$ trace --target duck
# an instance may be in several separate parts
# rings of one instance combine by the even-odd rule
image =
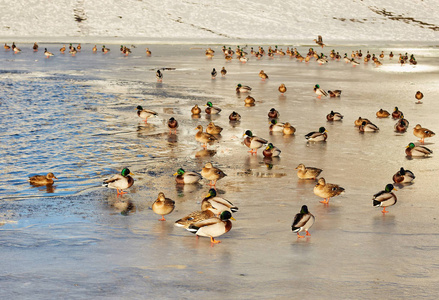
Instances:
[[[328,93],[330,97],[340,97],[342,92],[342,90],[328,90]]]
[[[319,84],[316,84],[314,88],[314,92],[316,93],[318,98],[320,99],[323,96],[327,97],[328,96],[327,92],[320,88]]]
[[[297,171],[297,175],[299,179],[310,179],[315,180],[320,174],[323,170],[318,168],[312,167],[305,167],[305,165],[304,164],[300,164],[295,168]]]
[[[230,220],[232,217],[231,213],[227,211],[221,213],[220,218],[215,217],[204,220],[192,224],[186,229],[189,231],[197,235],[197,236],[210,237],[212,245],[222,242],[219,240],[215,240],[215,238],[224,234],[230,231],[232,227],[232,223]]]
[[[259,72],[259,77],[264,81],[265,79],[269,79],[268,75],[262,70]]]
[[[215,189],[211,188],[208,192],[208,193],[202,201],[201,205],[201,209],[202,211],[207,210],[211,210],[215,215],[219,215],[223,211],[229,211],[230,213],[234,213],[238,211],[239,209],[233,203],[226,199],[221,197],[218,197]]]
[[[225,77],[227,73],[227,69],[226,71],[225,67],[222,67],[221,72],[220,70],[222,77]]]
[[[179,168],[176,173],[172,174],[177,177],[175,177],[175,182],[176,180],[177,184],[193,184],[198,183],[201,179],[202,178],[200,174],[196,172],[190,171],[186,172],[183,168]]]
[[[365,121],[363,121],[361,125],[359,127],[359,131],[362,132],[375,132],[379,131],[379,128],[375,125],[372,123],[368,123]]]
[[[283,132],[285,124],[280,122],[279,123],[277,119],[271,119],[269,129],[269,131],[274,132]]]
[[[245,145],[251,149],[249,152],[253,154],[255,154],[257,153],[257,149],[261,148],[263,146],[268,143],[268,141],[264,139],[253,135],[251,131],[250,130],[246,130],[243,136],[246,136],[243,142],[244,144]]]
[[[269,112],[268,113],[268,118],[274,119],[272,118],[278,118],[280,117],[280,113],[274,108],[271,108]]]
[[[134,183],[134,179],[130,176],[128,175],[133,175],[129,169],[124,167],[120,174],[116,174],[111,177],[107,179],[104,179],[102,186],[114,189],[118,190],[117,191],[117,195],[120,195],[125,194],[127,193],[122,190],[130,188]]]
[[[294,127],[288,122],[286,122],[283,127],[284,127],[282,132],[283,132],[284,135],[293,135],[296,131],[295,127]]]
[[[217,72],[214,67],[211,73],[212,80],[213,79],[215,79],[217,75]]]
[[[208,101],[206,105],[208,107],[205,110],[206,113],[211,115],[218,114],[221,112],[221,109],[217,107],[214,107],[212,103],[212,102]]]
[[[77,47],[77,51],[79,51],[80,52],[82,48],[80,42]]]
[[[152,204],[152,208],[153,212],[157,214],[162,216],[162,218],[158,220],[161,221],[166,221],[165,217],[164,216],[169,214],[174,210],[175,206],[175,201],[171,199],[165,197],[165,196],[163,192],[159,192],[158,196],[154,203]]]
[[[143,107],[141,106],[140,105],[136,107],[137,113],[137,114],[140,118],[144,120],[145,123],[147,123],[148,118],[150,118],[152,116],[156,116],[158,115],[157,112],[150,110],[141,108]]]
[[[371,123],[368,119],[360,117],[358,119],[354,121],[355,126],[359,127],[360,126],[361,126],[363,122],[370,123]]]
[[[178,227],[182,227],[186,229],[191,225],[198,222],[215,217],[215,215],[211,210],[207,209],[205,210],[195,211],[180,219],[176,221],[175,221],[174,225]]]
[[[296,233],[298,238],[303,238],[306,236],[301,236],[299,232],[305,231],[307,236],[311,236],[311,235],[308,230],[311,228],[315,221],[315,217],[309,211],[307,206],[303,205],[300,212],[299,213],[295,215],[292,225],[292,231]]]
[[[284,86],[286,85],[282,83],[278,88],[278,91],[283,95],[287,90],[286,86]]]
[[[33,49],[34,52],[38,51],[39,46],[38,46],[37,42],[34,42]]]
[[[267,147],[263,150],[263,156],[266,157],[270,158],[271,157],[277,157],[281,154],[281,150],[276,147],[271,143],[268,143]]]
[[[320,34],[317,39],[314,39],[314,42],[317,42],[315,43],[323,48],[325,45],[322,40],[322,36]]]
[[[92,47],[92,52],[95,53],[97,52],[97,47],[95,44],[93,48]]]
[[[399,119],[402,113],[403,112],[399,111],[398,107],[395,107],[393,112],[392,113],[392,118],[395,119]]]
[[[399,171],[394,174],[392,178],[395,183],[408,183],[412,182],[415,178],[415,176],[412,171],[408,170],[405,170],[402,166]]]
[[[199,115],[201,114],[201,110],[198,106],[197,104],[193,107],[192,107],[191,111],[192,115]]]
[[[145,48],[146,52],[146,54],[149,58],[150,57],[152,53],[151,52],[149,48]]]
[[[350,62],[351,60],[348,58],[347,53],[345,53],[343,59],[344,60],[346,64]]]
[[[46,47],[44,53],[44,54],[46,57],[47,58],[52,57],[50,56],[54,56],[54,54],[53,53],[48,51]]]
[[[212,143],[217,140],[217,138],[211,134],[207,133],[208,132],[203,132],[203,128],[202,125],[198,125],[195,129],[199,130],[198,131],[195,136],[196,141],[202,143],[202,147],[206,149],[207,147],[207,143]]]
[[[338,112],[331,111],[326,117],[327,119],[327,121],[341,121],[343,119],[343,115],[342,115]]]
[[[240,62],[245,63],[248,61],[248,57],[244,56],[240,56],[242,57],[239,57]]]
[[[210,122],[206,128],[206,132],[213,135],[218,135],[222,132],[223,128],[214,124],[214,122]]]
[[[215,186],[217,181],[227,176],[223,171],[218,168],[213,167],[212,163],[209,162],[205,164],[200,173],[202,177],[210,181],[209,185],[211,186]]]
[[[177,120],[173,117],[171,117],[168,121],[167,123],[169,130],[170,135],[172,132],[173,129],[176,135],[177,132],[177,129],[179,125]]]
[[[426,147],[422,146],[417,146],[413,143],[409,143],[405,151],[406,155],[410,157],[426,157],[432,154],[434,152],[432,151]]]
[[[9,50],[12,48],[8,45],[6,44],[8,43],[5,43],[4,48],[7,52]]]
[[[102,52],[105,54],[109,52],[111,50],[108,48],[104,46],[106,45],[103,45],[102,48]]]
[[[397,200],[397,199],[396,195],[392,192],[392,190],[396,190],[393,185],[394,184],[386,184],[385,189],[373,195],[373,206],[376,207],[383,207],[382,213],[384,214],[389,212],[385,210],[385,208],[396,204]]]
[[[318,179],[318,183],[317,184],[314,188],[314,194],[325,199],[322,201],[320,201],[321,203],[328,204],[330,199],[331,198],[336,196],[339,195],[345,191],[345,189],[336,184],[334,184],[326,183],[325,179],[322,177]]]
[[[163,78],[163,73],[159,70],[157,70],[156,73],[157,82],[162,82]]]
[[[236,92],[239,93],[247,93],[251,92],[252,88],[248,86],[243,86],[245,85],[238,84],[236,87]]]
[[[63,47],[60,48],[60,52],[63,53],[65,52],[66,48],[66,47],[64,44]]]
[[[13,42],[12,47],[12,49],[14,52],[16,54],[22,51],[20,50],[22,49],[18,48]]]
[[[418,124],[414,127],[413,134],[422,140],[420,140],[421,144],[424,144],[424,139],[427,138],[432,137],[436,134],[430,130],[426,128],[421,127],[421,126],[422,125]]]
[[[400,118],[394,126],[395,131],[397,132],[404,133],[408,129],[409,125],[409,121],[405,119],[403,115],[402,114]]]
[[[232,121],[240,121],[241,119],[241,115],[238,113],[234,111],[229,115],[229,120]]]
[[[327,137],[327,132],[325,128],[320,126],[319,131],[316,132],[316,131],[311,132],[305,135],[305,137],[308,141],[317,142],[321,142],[326,141]]]
[[[51,172],[46,175],[37,175],[33,176],[28,179],[29,183],[33,185],[51,185],[54,183],[54,179],[59,179]]]
[[[415,97],[418,101],[415,103],[422,103],[421,100],[422,100],[424,96],[422,92],[421,91],[417,91],[415,95]]]
[[[355,67],[361,64],[358,62],[353,58],[352,57],[350,61],[353,67]],[[365,59],[366,61],[366,58]]]
[[[244,103],[247,105],[253,105],[255,104],[255,100],[252,96],[248,95],[244,100]]]
[[[76,48],[74,47],[68,52],[73,56],[75,56],[77,52]]]
[[[386,110],[380,109],[376,114],[377,118],[388,118],[390,115],[390,113]]]

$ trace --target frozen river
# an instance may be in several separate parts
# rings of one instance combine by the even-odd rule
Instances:
[[[0,51],[0,165],[2,172],[0,179],[0,299],[276,299],[398,299],[416,296],[422,299],[435,299],[438,292],[439,269],[438,172],[436,137],[426,140],[426,146],[435,152],[431,158],[407,159],[404,146],[417,140],[412,131],[416,123],[439,132],[437,95],[439,88],[439,50],[433,46],[401,48],[366,46],[333,46],[342,54],[361,49],[378,55],[382,50],[387,54],[378,69],[372,63],[356,66],[330,60],[328,64],[301,63],[287,56],[257,59],[253,57],[244,65],[235,59],[225,62],[219,45],[210,45],[217,52],[212,60],[205,59],[204,51],[209,45],[138,45],[127,58],[119,52],[119,45],[107,45],[111,50],[109,54],[92,53],[89,43],[74,57],[59,53],[60,44],[40,45],[40,51],[32,52],[30,44],[22,44],[20,54]],[[208,238],[196,239],[192,234],[173,225],[174,221],[199,208],[201,201],[209,188],[206,180],[198,185],[177,187],[173,175],[179,167],[198,173],[207,161],[220,168],[228,175],[217,183],[218,193],[239,207],[232,231],[218,238],[223,242],[212,247]],[[299,163],[320,168],[327,182],[341,185],[347,191],[324,206],[313,192],[315,181],[298,180],[294,169]],[[413,185],[396,186],[398,201],[385,216],[372,205],[372,195],[384,189],[401,166],[417,175]],[[260,151],[252,157],[242,143],[242,135],[248,128],[282,150],[280,159],[265,160]],[[215,151],[213,156],[200,156],[201,145],[195,141],[196,125],[206,126],[211,120],[224,128],[221,140],[208,148]],[[116,197],[116,192],[101,187],[102,180],[126,166],[134,173],[135,182],[126,195]],[[291,221],[305,203],[316,218],[310,237],[299,239],[291,230]],[[267,114],[271,107],[280,110],[280,122],[290,122],[297,130],[293,137],[269,133]],[[150,208],[160,191],[176,202],[176,209],[161,223]],[[375,113],[381,108],[392,112],[396,105],[410,122],[408,131],[402,134],[394,132],[395,119],[376,119]],[[220,115],[208,118],[204,112],[199,119],[192,119],[190,109],[196,104],[202,106],[208,101],[223,109]],[[59,178],[52,187],[33,187],[26,181],[29,176],[52,172]],[[303,135],[322,126],[328,130],[328,140],[324,143],[307,143]],[[360,133],[353,123],[359,116],[369,119],[381,129],[378,133]],[[256,106],[244,107],[244,95],[236,95],[235,88],[238,83],[251,86]],[[316,83],[326,90],[342,89],[341,98],[318,99],[312,90]],[[139,105],[157,111],[159,116],[144,123],[137,116],[135,108]],[[419,65],[398,65],[397,55],[407,52],[416,56]],[[166,122],[172,116],[181,124],[176,134],[169,134]],[[326,122],[326,115],[332,110],[345,115],[342,122]],[[229,71],[224,78],[211,79],[210,71],[224,67]],[[230,125],[228,115],[235,110],[243,116],[240,123]],[[164,71],[163,83],[156,82],[155,70],[159,68],[176,68]],[[414,104],[417,90],[424,92],[423,104]],[[276,88],[283,82],[289,90],[282,97]],[[46,60],[43,53],[45,46],[56,55]],[[270,78],[263,82],[258,75],[262,68]],[[304,56],[310,46],[300,46],[298,51]],[[151,58],[144,55],[147,46],[152,50]],[[392,61],[387,56],[391,50],[395,55]],[[327,56],[332,48],[323,48]]]

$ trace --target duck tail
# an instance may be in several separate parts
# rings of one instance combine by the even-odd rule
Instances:
[[[373,206],[375,207],[379,207],[381,204],[381,202],[376,200],[373,200]]]
[[[106,182],[106,179],[105,179],[102,184],[103,187],[108,187],[108,182]]]
[[[238,211],[238,207],[232,207],[229,209],[233,212],[237,212]]]
[[[199,229],[200,228],[194,225],[190,225],[187,229],[188,231],[195,234]]]
[[[300,227],[296,227],[292,226],[292,231],[294,232],[298,232],[300,229]]]

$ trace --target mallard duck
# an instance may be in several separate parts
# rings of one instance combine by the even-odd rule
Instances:
[[[330,97],[340,97],[342,92],[342,90],[328,90],[328,93]]]
[[[381,109],[376,113],[376,116],[379,118],[386,118],[390,116],[390,113],[388,111]]]
[[[306,167],[304,166],[306,165],[300,164],[295,168],[297,171],[297,175],[299,179],[315,179],[319,176],[322,171],[322,169],[320,169],[312,167]]]
[[[331,111],[326,117],[328,121],[339,121],[343,119],[343,114],[342,116],[339,112],[335,112]]]
[[[403,115],[402,114],[400,118],[394,126],[395,131],[398,132],[403,133],[407,130],[409,125],[409,121],[405,119]]]
[[[20,50],[22,49],[18,48],[13,42],[12,47],[12,49],[14,52],[16,54],[22,51]]]
[[[279,92],[283,95],[287,90],[286,86],[284,86],[286,85],[282,83],[278,88]]]
[[[66,48],[66,47],[64,44],[63,47],[60,48],[60,52],[63,53],[65,52]]]
[[[177,132],[177,129],[179,125],[177,120],[173,117],[171,117],[168,121],[167,123],[169,130],[170,135],[172,132],[173,129],[176,135]]]
[[[240,62],[245,63],[248,61],[248,57],[244,56],[240,56],[242,57],[239,57]]]
[[[215,79],[217,75],[217,72],[215,68],[214,67],[211,73],[212,80],[213,79]]]
[[[269,143],[265,149],[263,151],[263,156],[266,157],[276,157],[280,155],[281,151],[281,150],[276,147],[271,143]]]
[[[240,121],[241,119],[241,118],[240,114],[234,111],[229,115],[229,120],[232,121]]]
[[[238,211],[238,207],[237,207],[227,199],[220,197],[217,196],[217,193],[215,189],[211,188],[208,193],[203,200],[201,204],[201,210],[204,211],[204,210],[208,210],[212,211],[215,215],[220,215],[221,212],[225,211],[229,211],[230,213],[234,213]]]
[[[210,237],[212,244],[220,243],[221,241],[213,239],[230,231],[232,227],[232,222],[228,219],[232,218],[231,212],[225,211],[221,213],[220,218],[216,217],[211,218],[194,223],[189,226],[187,230],[199,236]]]
[[[421,100],[421,98],[422,100],[424,96],[422,92],[418,91],[417,91],[415,95],[415,97],[418,101],[415,103],[422,103]]]
[[[392,113],[392,118],[395,119],[399,119],[401,117],[402,113],[403,112],[399,111],[398,107],[395,107],[393,112]]]
[[[137,113],[137,114],[140,118],[144,120],[145,123],[147,123],[147,119],[152,116],[157,116],[157,113],[154,111],[146,109],[143,109],[140,105],[136,107]]]
[[[163,78],[163,73],[159,70],[157,70],[156,73],[157,82],[162,82]]]
[[[264,80],[269,78],[267,74],[262,70],[259,72],[259,76],[264,82]]]
[[[396,190],[392,184],[388,184],[385,186],[385,190],[381,191],[374,195],[373,196],[373,206],[376,207],[383,207],[382,213],[384,214],[389,212],[385,210],[386,207],[394,205],[397,201],[397,197],[396,196],[392,191],[392,190]]]
[[[80,42],[77,47],[77,51],[81,51],[82,48]]]
[[[149,48],[145,48],[146,52],[146,54],[149,58],[151,56],[151,52]]]
[[[215,215],[211,210],[207,209],[205,210],[195,211],[184,217],[178,220],[173,224],[178,227],[182,227],[186,229],[191,225],[195,223],[215,217]]]
[[[175,178],[176,182],[179,184],[193,184],[197,183],[201,180],[201,176],[199,173],[190,171],[186,172],[183,168],[179,168],[177,172],[173,174],[174,176],[177,175]]]
[[[249,105],[253,105],[255,104],[255,100],[252,96],[248,95],[244,100],[244,103]]]
[[[108,179],[104,179],[102,186],[114,189],[116,189],[118,195],[125,194],[127,193],[122,190],[129,188],[134,184],[134,179],[130,176],[128,175],[133,175],[128,168],[124,168],[121,172],[121,174],[117,174]]]
[[[426,128],[421,127],[421,126],[422,125],[418,124],[414,127],[413,134],[422,140],[420,140],[421,144],[424,144],[424,139],[427,138],[432,137],[436,134],[430,130]]]
[[[8,43],[5,43],[4,48],[7,52],[9,50],[12,48],[8,45],[6,44]]]
[[[222,67],[221,72],[222,77],[224,77],[227,73],[227,69],[226,71],[225,67]]]
[[[361,125],[359,127],[359,131],[362,132],[375,132],[379,131],[379,128],[375,125],[371,123],[367,123],[366,121],[363,121]]]
[[[201,114],[201,110],[198,106],[197,103],[191,110],[192,115],[199,115]]]
[[[315,43],[323,48],[325,45],[322,40],[322,36],[320,34],[317,39],[314,39],[314,42],[317,42]]]
[[[33,46],[33,50],[34,52],[38,51],[39,46],[38,45],[36,41]]]
[[[354,121],[355,126],[357,126],[357,127],[361,126],[363,122],[370,123],[371,123],[368,119],[359,117],[358,119]]]
[[[309,230],[314,223],[315,222],[315,218],[308,210],[307,206],[303,205],[300,212],[296,214],[292,224],[292,231],[297,233],[297,237],[299,238],[303,238],[306,236],[301,236],[299,232],[305,231],[307,236],[311,236],[311,235],[308,230]]]
[[[345,53],[343,59],[344,60],[346,64],[350,62],[350,60],[347,55],[347,53]]]
[[[222,132],[223,128],[214,124],[214,122],[210,122],[206,128],[206,132],[213,135],[218,135]]]
[[[295,127],[294,127],[288,122],[286,122],[283,127],[284,127],[282,132],[283,132],[284,135],[293,135],[296,131]]]
[[[314,92],[316,93],[318,98],[319,98],[320,100],[321,96],[325,96],[326,98],[328,96],[327,92],[320,88],[320,87],[317,83],[314,88]]]
[[[92,52],[95,53],[97,52],[97,47],[95,44],[93,48],[92,47]]]
[[[103,45],[102,48],[102,52],[105,54],[109,52],[111,50],[108,48],[104,46],[106,45]]]
[[[279,123],[277,119],[271,119],[269,129],[269,131],[274,132],[283,132],[285,124],[280,122]]]
[[[195,129],[199,130],[198,131],[195,136],[196,141],[200,142],[201,143],[203,148],[207,148],[207,143],[212,143],[217,140],[217,138],[211,134],[207,133],[208,132],[203,132],[203,127],[200,125],[198,125]]]
[[[223,171],[218,168],[213,167],[213,166],[210,162],[205,164],[201,171],[201,176],[206,179],[210,181],[209,185],[211,186],[215,186],[217,181],[227,176]]]
[[[245,145],[251,149],[249,152],[253,154],[255,154],[257,153],[257,149],[261,148],[264,145],[268,143],[268,141],[262,138],[255,136],[253,136],[252,132],[249,130],[247,130],[244,134],[243,136],[246,136],[243,142],[244,142],[244,146]]]
[[[77,52],[76,48],[74,47],[68,52],[73,56],[75,56]]]
[[[411,182],[415,179],[415,175],[409,170],[405,170],[402,166],[399,171],[395,174],[393,176],[393,178],[392,178],[395,183],[407,183]]]
[[[321,203],[328,204],[331,197],[335,197],[335,196],[339,195],[345,191],[345,189],[339,186],[339,185],[326,183],[325,179],[322,177],[318,179],[318,183],[317,184],[314,188],[314,194],[325,199],[322,201],[320,201]]]
[[[239,93],[247,93],[251,91],[252,89],[251,87],[242,85],[240,84],[238,84],[236,88],[236,92]]]
[[[394,56],[393,52],[390,52],[389,55],[389,59],[392,59]]]
[[[49,56],[54,56],[54,54],[53,53],[48,51],[46,47],[44,53],[44,54],[46,57],[47,58],[51,57]]]
[[[426,147],[422,146],[417,146],[413,143],[409,143],[405,151],[406,155],[410,157],[424,157],[428,156],[434,152],[432,151]]]
[[[219,114],[221,111],[222,110],[218,107],[213,106],[212,102],[208,101],[206,105],[208,107],[205,110],[206,113],[209,114],[213,115],[215,114]]]
[[[153,212],[157,214],[162,216],[162,218],[158,220],[161,221],[166,221],[165,217],[163,216],[169,214],[174,210],[175,206],[175,201],[172,200],[168,198],[165,198],[165,196],[163,192],[158,193],[158,197],[152,205],[152,208]]]
[[[314,131],[309,133],[305,135],[305,138],[309,141],[315,142],[319,142],[326,141],[327,137],[327,132],[325,128],[324,127],[320,127],[318,132]]]
[[[355,58],[351,58],[350,63],[351,61],[352,66],[355,67],[361,64],[354,59]]]
[[[280,114],[275,108],[271,108],[269,112],[268,113],[268,118],[279,118],[280,116]]]
[[[28,181],[33,185],[51,185],[55,182],[54,181],[53,179],[57,179],[53,173],[49,173],[46,175],[36,175],[29,178]]]

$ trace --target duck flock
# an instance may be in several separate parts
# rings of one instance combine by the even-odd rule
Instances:
[[[227,175],[210,161],[199,171],[191,171],[180,168],[174,173],[176,184],[183,185],[199,184],[203,179],[209,181],[210,189],[201,202],[200,210],[192,212],[176,221],[175,225],[183,228],[197,235],[210,238],[212,245],[221,241],[214,239],[230,231],[232,227],[233,214],[238,211],[238,207],[230,201],[217,195],[216,185]],[[220,55],[210,48],[205,50],[205,57],[209,60],[218,55],[224,57],[224,63],[237,60],[243,65],[251,59],[259,60],[265,57],[288,56],[302,63],[326,64],[339,61],[356,66],[362,63],[367,64],[370,60],[377,67],[382,66],[385,56],[384,51],[377,55],[368,51],[363,55],[361,50],[342,55],[332,49],[328,55],[319,53],[312,48],[305,54],[300,54],[296,48],[287,48],[285,52],[277,46],[271,47],[266,50],[261,46],[257,49],[237,46],[236,50],[223,46]],[[435,133],[419,124],[411,128],[403,113],[395,106],[393,113],[380,108],[376,113],[376,117],[381,119],[390,118],[395,120],[394,131],[400,133],[411,132],[420,142],[412,142],[407,145],[405,153],[408,157],[424,157],[431,156],[433,152],[424,145],[424,139],[433,137]],[[345,188],[333,183],[329,183],[320,175],[323,170],[316,166],[306,166],[301,163],[296,167],[298,180],[316,181],[313,191],[316,196],[322,198],[320,202],[324,205],[329,205],[330,198],[335,197],[345,192]],[[387,208],[397,203],[394,184],[411,183],[415,178],[414,172],[395,165],[398,170],[393,177],[393,182],[386,185],[383,189],[372,196],[372,206],[383,208],[382,214],[388,213]],[[267,158],[279,157],[284,149],[280,149],[266,139],[253,134],[252,129],[243,131],[242,149],[248,148],[249,155],[258,155],[258,149],[262,149],[262,155]],[[220,143],[221,132],[229,130],[210,122],[205,129],[200,123],[195,129],[194,138],[208,154],[211,145]],[[136,183],[129,168],[124,168],[121,172],[103,181],[103,186],[116,190],[118,196],[125,194],[127,190]],[[296,233],[298,238],[303,238],[300,232],[305,232],[305,236],[310,236],[309,230],[315,221],[315,217],[304,204],[294,218],[291,230]],[[279,122],[281,112],[273,108],[266,113],[269,120],[268,130],[287,136],[296,135],[296,128],[289,122]],[[176,204],[174,200],[167,198],[163,192],[159,192],[157,199],[152,205],[152,210],[161,217],[160,221],[166,221],[165,216],[173,212]],[[309,143],[330,143],[331,137],[325,127],[320,127],[304,136],[303,141]],[[318,83],[308,91],[322,101],[326,97],[342,98],[342,90],[324,90]],[[368,119],[360,117],[353,123],[362,134],[377,133],[381,130]],[[256,105],[256,99],[251,96],[252,88],[238,82],[235,89],[237,94],[244,95],[244,106],[249,107]],[[56,178],[52,172],[45,175],[32,176],[29,180],[32,185],[51,185]],[[159,116],[157,112],[139,105],[133,109],[137,111],[137,117],[147,124],[149,118]],[[180,123],[176,115],[166,122],[170,134],[177,134]],[[211,115],[221,114],[221,108],[208,101],[205,105],[204,113]],[[402,65],[407,63],[413,65],[417,64],[415,56],[406,54],[399,54],[398,62]],[[340,122],[344,117],[340,112],[330,111],[326,117],[326,122]],[[81,44],[74,47],[71,43],[67,49],[65,45],[59,50],[62,54],[68,50],[72,57],[82,50]],[[223,66],[219,73],[214,67],[210,75],[212,81],[218,76],[227,77],[227,69]],[[242,117],[234,110],[229,116],[230,125],[239,123]],[[4,49],[18,54],[21,50],[13,43],[11,47],[5,44]],[[203,113],[203,109],[196,105],[191,110],[192,116],[198,116]],[[156,71],[157,82],[163,82],[165,68]],[[288,92],[288,87],[282,83],[277,89],[281,96]],[[419,90],[414,96],[417,104],[422,104],[423,93]],[[130,48],[122,45],[119,51],[127,57],[131,52]],[[270,75],[262,70],[258,74],[262,81],[269,80]],[[325,45],[321,36],[313,41],[323,50]],[[46,48],[44,54],[48,60],[55,55]],[[104,55],[111,50],[104,45],[100,50]],[[146,48],[146,56],[152,56],[151,50]],[[38,52],[38,44],[34,43],[33,50]],[[391,51],[387,56],[392,59],[394,55]],[[97,52],[96,44],[91,51]]]

